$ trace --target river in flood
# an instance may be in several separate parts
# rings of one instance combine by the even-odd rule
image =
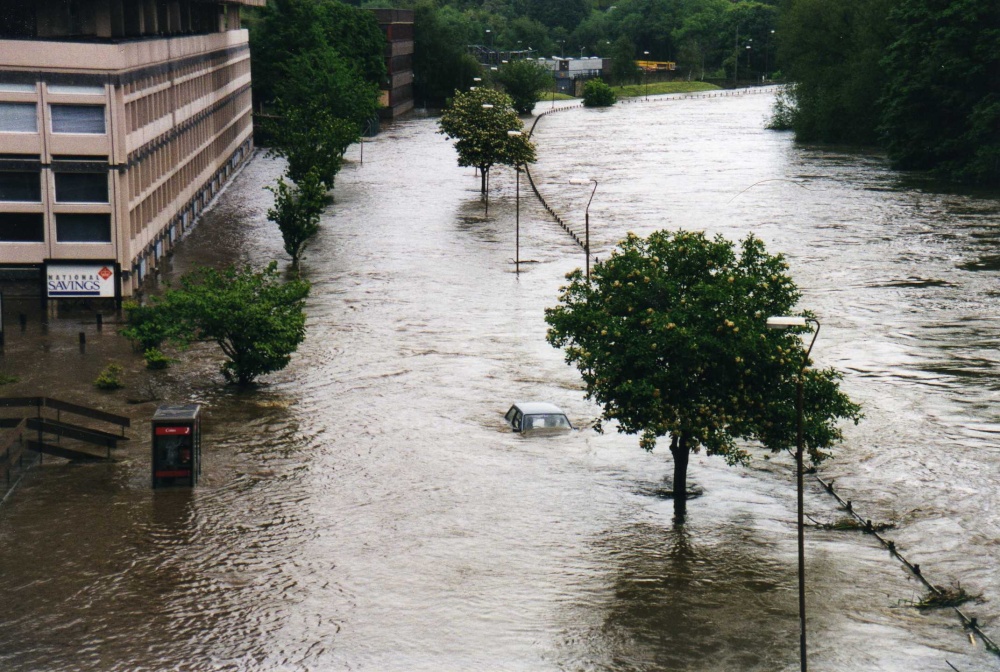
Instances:
[[[554,305],[565,274],[583,263],[581,249],[547,214],[521,180],[520,274],[515,274],[515,179],[509,168],[494,170],[488,216],[472,169],[460,168],[432,118],[416,118],[389,126],[350,156],[302,269],[310,282],[308,336],[288,368],[251,393],[224,387],[213,347],[196,345],[166,372],[147,375],[111,328],[91,337],[86,355],[78,353],[74,319],[8,333],[4,367],[23,379],[3,392],[94,399],[88,383],[111,357],[128,363],[131,386],[96,402],[134,415],[133,440],[114,464],[70,465],[53,459],[31,470],[0,510],[0,670],[798,670],[795,492],[791,458],[757,456],[749,468],[728,468],[720,458],[693,457],[689,479],[704,491],[678,526],[665,492],[672,467],[666,445],[646,454],[635,438],[590,430],[598,409],[583,398],[578,376],[544,340],[543,308]],[[531,174],[551,205],[572,222],[582,221],[590,188],[567,184],[572,176],[599,182],[590,212],[593,254],[604,257],[625,232],[685,227],[737,239],[751,232],[788,258],[803,301],[823,322],[813,359],[845,372],[844,388],[864,406],[866,417],[821,471],[864,517],[899,525],[887,534],[932,582],[981,594],[982,602],[964,607],[996,638],[1000,629],[998,387],[1000,208],[996,195],[948,191],[888,170],[882,157],[795,145],[790,135],[763,130],[772,94],[712,98],[661,97],[601,110],[570,109],[544,117],[534,131],[540,157]],[[815,670],[995,670],[1000,660],[973,643],[952,611],[917,612],[924,588],[870,536],[809,528],[806,535],[809,660]],[[246,167],[170,260],[167,278],[209,263],[283,260],[279,233],[264,217],[281,163],[259,156]],[[202,482],[193,490],[150,491],[148,419],[157,403],[203,403],[205,448]],[[580,430],[564,437],[526,438],[504,429],[502,416],[513,400],[549,400],[562,406]],[[815,482],[807,480],[806,511],[823,523],[844,515]]]

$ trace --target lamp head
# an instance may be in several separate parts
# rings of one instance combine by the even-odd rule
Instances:
[[[804,327],[808,326],[808,321],[806,317],[790,316],[774,316],[767,318],[766,324],[767,328],[774,329],[787,329],[791,328]]]

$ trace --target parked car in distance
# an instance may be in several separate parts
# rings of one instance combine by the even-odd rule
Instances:
[[[560,408],[550,403],[542,402],[515,402],[505,415],[505,419],[515,432],[523,432],[545,430],[552,432],[566,431],[574,429],[567,417]]]

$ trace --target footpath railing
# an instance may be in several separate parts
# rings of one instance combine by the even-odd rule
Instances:
[[[0,418],[0,467],[4,472],[6,493],[11,492],[14,474],[23,474],[26,460],[32,464],[44,454],[72,460],[110,460],[112,451],[120,441],[128,440],[124,430],[132,424],[130,418],[81,405],[46,397],[0,397],[0,408],[35,409],[31,414],[22,413],[17,417]],[[78,417],[117,427],[117,432],[80,424]],[[98,454],[82,446],[95,446],[104,449],[104,455]],[[63,417],[63,413],[73,416],[71,423]],[[63,439],[69,440],[69,444],[62,444]],[[51,443],[49,437],[54,437],[55,443]]]
[[[889,552],[890,556],[895,558],[935,596],[943,596],[943,589],[928,580],[920,564],[911,562],[902,553],[893,540],[888,539],[874,528],[870,519],[863,518],[855,509],[851,501],[843,499],[835,490],[833,478],[828,482],[813,473],[816,481],[854,518],[860,523],[862,531],[875,537]],[[770,93],[781,87],[770,86],[745,89],[707,92],[665,96],[657,96],[652,100],[640,98],[623,99],[620,103],[638,103],[667,102],[680,100],[717,98]],[[582,249],[586,249],[584,242],[564,216],[551,207],[539,189],[526,164],[524,168],[533,192],[553,218],[573,239]],[[969,616],[958,606],[951,606],[972,638],[973,633],[979,637],[989,651],[1000,657],[1000,648],[994,640],[984,632],[977,618]],[[540,121],[549,114],[582,108],[582,104],[576,103],[552,108],[537,115],[528,134],[531,137]]]

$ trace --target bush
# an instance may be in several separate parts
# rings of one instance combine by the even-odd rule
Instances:
[[[124,387],[121,377],[125,371],[121,365],[112,362],[101,372],[93,384],[99,389],[109,391],[120,389]]]
[[[154,370],[161,370],[167,368],[171,362],[170,358],[169,358],[157,348],[149,348],[144,353],[144,357],[147,369]]]
[[[616,101],[616,95],[613,89],[599,78],[595,78],[587,82],[584,87],[583,98],[583,103],[585,107],[605,107],[613,105]]]
[[[4,374],[0,374],[0,385],[12,384],[17,382],[20,380],[16,376],[12,376]]]

